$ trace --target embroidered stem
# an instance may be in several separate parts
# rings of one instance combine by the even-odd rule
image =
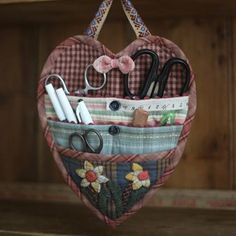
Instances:
[[[138,190],[134,191],[131,192],[131,193],[126,206],[125,207],[125,211],[127,211],[135,205],[133,204],[135,204],[139,201],[144,198],[144,195],[150,190],[148,189],[143,187]]]
[[[117,218],[121,216],[123,212],[122,199],[122,193],[120,188],[119,185],[118,185],[112,181],[109,181],[108,184],[109,189],[112,195],[112,199],[113,199],[116,209],[116,218]]]

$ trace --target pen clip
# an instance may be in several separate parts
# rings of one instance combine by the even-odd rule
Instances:
[[[80,106],[79,108],[80,104],[78,104],[76,108],[76,115],[79,122],[80,124],[82,122],[80,114]]]

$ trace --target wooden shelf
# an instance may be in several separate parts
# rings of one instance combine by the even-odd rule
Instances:
[[[101,1],[102,0],[81,0],[79,1],[67,0],[10,0],[4,0],[0,2],[0,17],[1,23],[30,22],[57,22],[74,21],[87,20],[92,18]],[[210,16],[224,16],[228,17],[236,15],[236,2],[232,0],[221,1],[219,0],[191,0],[169,1],[163,0],[153,1],[149,0],[145,1],[141,0],[133,0],[134,4],[142,16],[146,19],[162,17],[167,17]],[[114,18],[125,18],[121,13],[120,4],[118,0],[114,2],[114,6],[111,15]]]
[[[190,190],[167,189],[161,188],[155,196],[148,202],[147,206],[152,207],[163,207],[186,208],[191,208],[231,210],[236,210],[236,191],[204,190]],[[63,184],[42,184],[36,183],[32,184],[26,183],[0,183],[0,200],[23,201],[47,202],[68,203],[78,204],[81,201],[78,198],[67,185]]]
[[[134,235],[138,236],[149,235],[157,235],[168,236],[173,235],[177,236],[188,235],[188,236],[203,235],[212,236],[219,235],[236,236],[236,224],[235,226],[236,211],[223,211],[182,209],[154,208],[147,208],[147,206],[125,222],[115,230],[98,220],[89,209],[83,206],[74,204],[22,202],[0,201],[0,211],[2,216],[0,219],[0,235],[43,235],[47,236],[58,235],[76,235],[80,236],[85,235],[90,236],[94,235],[113,236],[121,236]]]

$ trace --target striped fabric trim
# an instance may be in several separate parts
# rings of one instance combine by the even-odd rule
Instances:
[[[79,98],[83,99],[90,113],[95,124],[111,124],[131,126],[133,119],[133,111],[112,111],[106,109],[106,103],[112,98],[99,98],[85,97],[67,96],[73,109],[75,110],[78,103],[77,102]],[[149,115],[146,127],[152,127],[161,126],[160,122],[164,113],[165,112],[159,111],[148,111]],[[48,95],[45,95],[45,101],[46,117],[53,120],[57,120],[57,117],[50,100]],[[187,113],[187,109],[178,110],[174,111],[175,113],[175,123],[172,125],[182,125],[186,119]],[[133,101],[133,104],[139,104],[140,100],[136,100],[138,101]],[[116,101],[124,101],[127,99],[116,99]],[[152,101],[150,99],[150,104]]]

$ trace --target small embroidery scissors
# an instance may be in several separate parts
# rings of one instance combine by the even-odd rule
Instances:
[[[84,89],[80,89],[76,91],[75,90],[75,94],[83,95],[87,95],[89,90],[94,90],[94,91],[102,89],[105,85],[107,81],[107,78],[106,73],[102,73],[103,78],[103,82],[101,86],[97,87],[92,86],[89,82],[88,77],[88,70],[93,67],[93,64],[91,64],[87,66],[84,73],[84,77],[85,87]]]
[[[99,131],[94,129],[87,129],[89,130],[85,130],[83,133],[77,132],[72,133],[69,137],[69,146],[74,150],[78,150],[78,149],[74,144],[74,139],[76,138],[80,140],[83,148],[84,149],[80,151],[82,151],[90,153],[95,153],[99,154],[101,151],[103,147],[103,139]],[[91,135],[94,134],[97,136],[98,141],[98,145],[94,146],[92,143],[94,142],[89,138],[89,135]]]
[[[146,49],[141,49],[136,52],[132,57],[134,61],[141,56],[146,55],[150,56],[151,58],[151,64],[145,81],[144,84],[138,93],[139,94],[133,94],[129,89],[129,74],[124,75],[124,90],[125,96],[130,96],[128,97],[133,98],[137,97],[141,99],[142,99],[146,96],[148,96],[152,98],[156,96],[161,97],[163,97],[165,89],[167,85],[168,79],[171,72],[171,70],[174,65],[178,65],[178,64],[182,66],[186,73],[185,76],[185,80],[183,85],[180,91],[179,95],[182,96],[189,88],[190,79],[191,75],[190,70],[188,63],[184,60],[180,58],[175,57],[168,60],[164,65],[159,75],[158,73],[159,63],[160,65],[158,54],[152,50]],[[158,90],[157,88],[158,85]]]

